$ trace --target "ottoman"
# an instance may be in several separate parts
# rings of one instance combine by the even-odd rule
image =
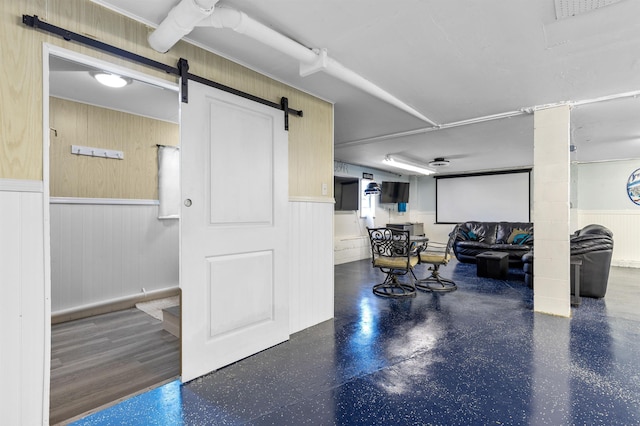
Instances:
[[[477,277],[484,277],[502,279],[506,279],[508,275],[509,259],[509,254],[505,252],[501,252],[487,251],[476,256],[477,272]]]

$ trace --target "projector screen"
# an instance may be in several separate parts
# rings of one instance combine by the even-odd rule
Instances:
[[[520,222],[530,222],[530,170],[519,171],[445,176],[436,177],[436,223],[459,223],[469,221],[478,221],[497,222],[501,221]]]

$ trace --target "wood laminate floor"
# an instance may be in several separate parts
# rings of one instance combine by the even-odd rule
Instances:
[[[179,375],[179,339],[164,330],[160,321],[134,308],[69,322],[52,325],[50,424],[59,423],[164,382]]]

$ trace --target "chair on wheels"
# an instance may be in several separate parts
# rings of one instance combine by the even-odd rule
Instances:
[[[451,258],[452,248],[456,237],[458,225],[449,235],[449,239],[447,243],[429,242],[426,248],[419,252],[419,259],[420,263],[430,264],[429,270],[433,272],[428,277],[417,281],[416,288],[426,291],[443,292],[449,292],[457,290],[457,285],[453,280],[442,277],[439,270],[440,266],[444,266],[448,264]]]
[[[419,261],[417,254],[413,249],[410,239],[409,231],[389,228],[367,228],[370,238],[373,267],[378,268],[387,275],[382,283],[374,285],[372,292],[378,296],[396,298],[413,297],[417,294],[414,283],[417,279],[413,270]],[[407,275],[409,279],[409,283],[399,281],[398,276]]]

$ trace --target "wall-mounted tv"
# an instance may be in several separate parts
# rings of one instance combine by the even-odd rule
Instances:
[[[409,199],[409,182],[391,182],[383,181],[381,186],[380,203],[408,203]]]
[[[334,177],[334,196],[335,200],[334,211],[353,211],[359,209],[360,194],[359,189],[359,179],[357,178]]]

